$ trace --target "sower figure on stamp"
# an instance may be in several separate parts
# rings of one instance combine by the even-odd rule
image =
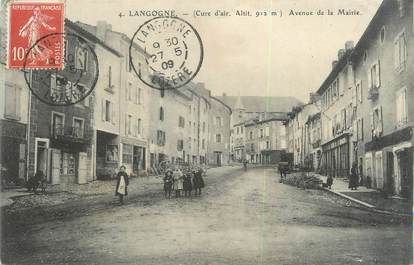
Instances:
[[[127,186],[129,185],[129,181],[127,173],[125,172],[126,168],[126,167],[122,165],[120,168],[120,170],[117,175],[117,183],[116,188],[115,195],[119,196],[119,200],[120,204],[123,204],[125,202],[123,201],[124,197],[128,194],[127,191]]]
[[[53,18],[41,13],[39,7],[35,7],[33,10],[33,15],[29,19],[25,25],[21,28],[18,35],[24,38],[27,37],[28,41],[28,48],[32,47],[34,48],[30,50],[30,56],[31,60],[30,64],[35,64],[37,60],[45,60],[50,57],[51,50],[43,46],[38,48],[39,44],[33,47],[37,41],[38,41],[41,36],[40,31],[41,27],[51,31],[56,30],[56,28],[51,26],[46,23]]]

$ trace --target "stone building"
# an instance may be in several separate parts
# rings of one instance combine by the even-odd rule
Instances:
[[[354,74],[352,64],[350,59],[354,47],[352,40],[345,43],[345,49],[338,50],[338,58],[332,62],[332,69],[320,87],[317,92],[321,97],[321,104],[322,148],[322,172],[329,174],[335,177],[337,176],[348,177],[352,162],[356,159],[354,152],[356,143],[352,141],[353,130],[353,126],[356,116],[356,112],[354,86]]]
[[[252,119],[245,122],[245,146],[246,158],[250,163],[261,164],[278,164],[282,159],[282,155],[286,153],[287,149],[287,136],[284,122],[288,119],[287,114],[280,114],[276,115],[274,114],[264,117],[261,119]]]
[[[364,184],[369,178],[374,188],[382,189],[392,194],[407,197],[412,197],[413,181],[413,143],[414,107],[413,103],[414,95],[414,52],[413,1],[407,0],[384,0],[357,44],[352,55],[352,59],[355,76],[357,115],[357,121],[355,141],[358,143],[355,150]]]
[[[230,120],[232,112],[229,106],[228,106],[220,100],[214,97],[210,97],[210,104],[211,106],[209,116],[209,136],[210,134],[209,140],[206,146],[208,157],[208,163],[211,165],[219,166],[228,164],[230,161]]]
[[[29,175],[33,175],[36,171],[41,170],[52,184],[67,183],[84,183],[93,180],[93,173],[94,137],[95,91],[83,100],[73,105],[67,106],[53,106],[42,102],[32,94],[30,102],[30,124],[29,129],[30,133],[29,142]],[[76,85],[78,89],[91,89],[83,87],[96,77],[97,65],[91,52],[85,52],[83,56],[76,58],[77,61],[82,61],[82,75],[80,79],[69,74],[64,74],[69,80],[63,80],[60,76],[52,74],[44,79],[39,78],[44,72],[33,71],[31,85],[34,90],[46,86],[46,90],[58,92],[69,85]],[[77,49],[83,49],[85,40],[88,46],[97,53],[101,51],[111,53],[115,52],[91,34],[83,30],[79,26],[66,19],[65,28],[66,33],[73,33],[83,38],[82,41],[72,37],[65,44],[66,60],[70,60],[69,56],[73,54],[78,55]],[[71,71],[68,66],[63,72]]]
[[[151,89],[140,80],[132,69],[129,60],[129,51],[131,40],[123,33],[113,31],[111,25],[103,21],[98,21],[96,26],[89,25],[84,23],[78,22],[75,23],[94,35],[99,39],[122,55],[116,64],[121,66],[115,69],[120,79],[118,96],[119,100],[119,112],[115,112],[119,121],[119,139],[113,143],[117,143],[119,156],[117,164],[121,164],[126,166],[128,172],[132,175],[139,175],[145,173],[147,169],[148,157],[147,153],[148,143],[149,107],[149,94]],[[141,58],[143,63],[145,59],[145,53],[138,45],[132,45],[131,50],[134,54],[136,58]],[[101,156],[98,160],[102,160]],[[114,147],[108,147],[113,149]]]
[[[30,119],[30,114],[28,110],[29,94],[29,90],[25,81],[23,71],[6,69],[5,62],[2,61],[0,67],[0,100],[0,135],[1,157],[0,166],[2,177],[2,186],[15,185],[23,182],[27,177],[28,172],[26,167],[28,159],[27,152],[28,145],[31,144],[27,136],[28,122]]]
[[[292,107],[302,103],[294,97],[250,96],[228,96],[224,94],[221,96],[216,97],[230,107],[232,111],[231,119],[230,152],[230,156],[232,161],[250,160],[250,157],[246,157],[244,123],[249,120],[254,119],[264,119],[265,116],[270,117],[273,115],[282,115],[291,111]]]

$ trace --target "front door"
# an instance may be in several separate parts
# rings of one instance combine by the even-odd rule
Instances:
[[[134,146],[133,151],[133,170],[134,174],[138,175],[139,173],[141,157],[141,148],[137,146]]]
[[[216,152],[216,162],[217,166],[221,166],[221,161],[222,163],[221,158],[221,152]]]
[[[387,152],[387,160],[386,179],[386,189],[389,194],[394,194],[395,189],[394,182],[394,156],[393,152]]]
[[[399,153],[400,159],[400,165],[399,165],[401,180],[401,195],[410,199],[412,195],[413,181],[413,147],[409,148],[408,148],[403,151]]]
[[[35,173],[38,171],[42,171],[49,181],[51,181],[51,177],[49,174],[49,147],[48,149],[49,145],[48,139],[42,140],[44,139],[36,139],[35,145],[36,145]]]

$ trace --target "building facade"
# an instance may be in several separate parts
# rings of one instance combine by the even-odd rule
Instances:
[[[94,133],[93,135],[94,103],[95,94],[93,93],[74,105],[64,106],[53,106],[42,102],[32,94],[30,101],[29,152],[28,175],[32,176],[38,171],[42,171],[46,176],[48,181],[53,184],[76,183],[82,184],[92,180],[92,165]],[[84,61],[81,79],[68,74],[69,68],[62,70],[67,80],[58,75],[52,74],[45,77],[42,71],[32,71],[31,78],[31,87],[36,90],[40,90],[46,86],[45,90],[53,94],[63,90],[68,86],[83,86],[96,75],[97,69],[91,52],[87,52],[84,57],[76,58]],[[92,49],[96,49],[99,44],[97,39],[92,35],[84,31],[70,21],[65,20],[65,32],[76,34],[82,37]],[[75,54],[77,49],[81,49],[85,45],[78,39],[72,38],[65,42],[66,55]]]
[[[246,158],[250,163],[259,164],[277,164],[282,160],[282,156],[287,152],[287,139],[286,128],[284,123],[287,119],[287,114],[283,115],[273,115],[269,117],[263,117],[263,119],[254,119],[250,120],[245,123],[245,142]]]
[[[357,121],[357,142],[356,153],[359,164],[360,173],[364,183],[370,182],[373,187],[404,197],[412,197],[413,181],[413,141],[414,107],[412,103],[414,98],[414,65],[413,10],[413,2],[406,0],[395,1],[385,0],[380,7],[356,46],[352,58],[354,64],[356,93],[356,101],[358,106]]]
[[[345,43],[345,49],[338,50],[338,58],[332,64],[332,70],[317,92],[321,96],[321,101],[322,149],[322,172],[332,175],[334,177],[340,176],[345,177],[349,176],[350,168],[356,158],[354,154],[356,143],[352,141],[353,129],[353,125],[356,115],[354,79],[353,67],[350,59],[354,47],[352,40]]]
[[[227,165],[230,161],[230,122],[232,111],[229,106],[228,106],[220,100],[214,97],[210,97],[210,102],[211,106],[209,118],[209,133],[210,137],[206,147],[208,155],[208,163],[211,165],[218,166]]]
[[[3,84],[0,88],[0,121],[1,135],[0,133],[1,158],[2,186],[17,185],[27,179],[27,168],[28,156],[27,151],[29,143],[30,144],[27,131],[30,118],[29,105],[29,98],[30,94],[25,81],[23,72],[18,70],[11,70],[7,69],[3,61],[0,67],[0,84]]]

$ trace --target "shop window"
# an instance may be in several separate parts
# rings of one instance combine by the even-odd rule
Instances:
[[[107,145],[106,148],[106,161],[109,162],[118,162],[119,157],[118,154],[118,146],[116,145]]]
[[[65,175],[75,175],[76,171],[76,163],[75,154],[71,153],[63,152],[61,153],[60,168],[60,174]]]
[[[20,120],[20,110],[21,90],[20,88],[16,86],[6,82],[5,87],[5,118],[17,120]]]
[[[133,146],[128,144],[123,144],[122,155],[122,163],[128,164],[132,164],[133,160]]]

